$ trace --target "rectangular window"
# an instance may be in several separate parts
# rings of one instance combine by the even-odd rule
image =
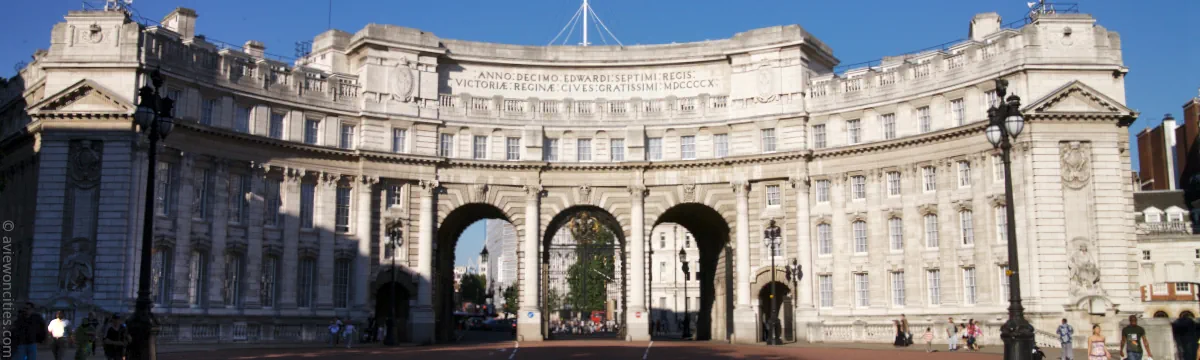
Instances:
[[[899,218],[891,218],[889,221],[889,237],[892,250],[903,250],[903,221]]]
[[[387,189],[387,207],[398,207],[402,208],[405,197],[403,193],[403,185],[390,185]]]
[[[204,169],[195,174],[193,186],[194,191],[193,206],[193,217],[197,219],[208,219],[212,211],[212,202],[214,183],[213,172],[208,169]]]
[[[308,119],[305,126],[304,133],[304,143],[312,145],[318,145],[320,121],[316,120]]]
[[[1000,155],[992,155],[993,173],[993,177],[995,181],[999,182],[1003,181],[1004,177],[1004,172],[1002,159]]]
[[[559,143],[558,138],[545,138],[543,146],[543,161],[558,161]]]
[[[819,275],[820,306],[826,308],[833,307],[833,296],[832,275]]]
[[[813,125],[813,148],[817,149],[821,149],[827,147],[826,136],[826,126],[823,124]]]
[[[340,259],[335,262],[334,275],[334,290],[333,294],[334,308],[347,308],[350,303],[350,294],[351,260],[347,259]]]
[[[239,132],[248,133],[250,132],[251,120],[252,108],[243,106],[244,107],[238,107],[235,116],[235,122],[234,129]]]
[[[520,160],[520,137],[507,137],[505,140],[506,160],[513,161]]]
[[[212,125],[215,111],[216,111],[217,101],[216,99],[204,99],[202,103],[202,110],[201,114],[200,123],[204,125]]]
[[[488,136],[473,136],[473,159],[487,159],[487,146]]]
[[[681,158],[687,160],[696,159],[695,136],[682,136],[680,140],[681,140]]]
[[[905,291],[904,271],[891,272],[892,282],[892,301],[894,306],[904,306],[906,302]]]
[[[163,161],[159,161],[157,165],[155,197],[155,206],[156,214],[160,216],[169,216],[170,211],[173,210],[173,200],[175,197],[175,173],[174,164]]]
[[[856,303],[858,307],[868,307],[870,306],[868,273],[854,273],[855,283]]]
[[[970,305],[976,304],[977,300],[976,277],[975,268],[969,268],[963,268],[964,301],[965,304]]]
[[[1151,260],[1151,251],[1149,250],[1143,250],[1142,252],[1142,256],[1143,260]]]
[[[229,220],[233,221],[240,224],[248,224],[247,218],[249,206],[250,180],[250,176],[245,174],[238,174],[231,177],[229,186],[230,196],[230,210]]]
[[[268,132],[270,137],[276,139],[283,139],[284,129],[284,113],[272,112],[270,116],[270,120],[268,126],[269,127]]]
[[[967,210],[959,211],[960,219],[960,225],[962,245],[967,246],[973,245],[974,241],[973,230],[973,215],[971,211]]]
[[[193,307],[202,307],[207,305],[207,299],[208,261],[206,253],[199,251],[191,251],[190,273],[191,277],[189,285],[189,305]]]
[[[1161,214],[1159,213],[1146,213],[1144,216],[1146,224],[1147,223],[1157,223],[1161,221]]]
[[[775,129],[771,128],[772,129],[763,129],[760,131],[761,135],[762,152],[766,153],[776,151],[776,138]]]
[[[1007,242],[1007,219],[1006,206],[998,206],[993,210],[995,211],[997,244],[1003,244]]]
[[[927,166],[922,168],[923,187],[925,192],[932,192],[937,190],[936,177],[936,168],[931,166]]]
[[[223,292],[224,305],[228,307],[239,307],[241,304],[241,286],[243,262],[243,258],[240,254],[230,253],[226,253],[225,260],[224,279],[226,282],[227,286]]]
[[[336,211],[335,215],[336,221],[335,230],[340,233],[348,233],[350,230],[350,226],[351,188],[347,187],[337,187],[336,194]]]
[[[896,131],[895,114],[885,114],[881,116],[881,122],[883,129],[884,139],[888,140],[897,138]]]
[[[714,150],[714,157],[719,158],[727,157],[729,154],[729,134],[713,134]]]
[[[666,272],[667,268],[666,266],[666,262],[660,262],[659,271],[659,277],[660,281],[665,281],[666,279]]]
[[[831,200],[829,198],[830,180],[816,180],[816,192],[815,196],[818,203],[827,203]]]
[[[301,207],[300,211],[301,223],[301,228],[308,229],[312,229],[314,225],[314,203],[315,183],[302,183],[301,186],[300,202]]]
[[[958,171],[959,187],[971,187],[971,170],[970,163],[966,161],[958,161]]]
[[[652,161],[662,160],[663,155],[662,150],[662,137],[652,137],[648,138],[647,145],[647,154],[648,160],[654,160]]]
[[[309,308],[313,306],[313,301],[315,298],[316,265],[315,258],[305,258],[300,261],[297,283],[297,306],[301,308]]]
[[[619,138],[617,139],[613,139],[610,141],[611,157],[612,161],[625,161],[625,144],[624,139]]]
[[[1171,213],[1167,213],[1167,221],[1169,222],[1176,223],[1183,222],[1183,214],[1179,212],[1169,212]]]
[[[1010,279],[1007,273],[1008,269],[1007,265],[999,265],[999,275],[1000,293],[1002,296],[996,301],[1001,304],[1006,303],[1010,295]]]
[[[984,92],[983,97],[981,113],[986,113],[988,109],[999,104],[999,100],[998,95],[996,90],[991,90]]]
[[[866,191],[865,176],[852,176],[851,179],[852,199],[857,200],[861,200],[866,198]]]
[[[936,269],[927,270],[927,276],[929,299],[930,305],[940,305],[940,271]]]
[[[262,267],[262,280],[260,296],[261,306],[269,308],[275,306],[277,290],[276,284],[279,272],[279,259],[275,256],[267,256],[263,258]]]
[[[950,106],[953,119],[957,125],[965,125],[965,118],[963,98],[956,99],[950,101]]]
[[[856,119],[847,121],[847,126],[848,144],[852,145],[860,143],[862,139],[861,134],[861,124],[859,119]]]
[[[886,173],[887,183],[887,190],[889,196],[899,196],[901,193],[901,177],[899,172],[894,171]]]
[[[666,234],[664,233],[660,233],[660,249],[665,249],[666,247]]]
[[[592,139],[577,139],[577,161],[583,162],[592,160]]]
[[[453,154],[454,134],[440,134],[439,139],[439,145],[438,149],[440,157],[451,157]]]
[[[939,246],[938,231],[938,223],[936,214],[928,214],[924,216],[924,226],[926,242],[928,248],[936,248]]]
[[[271,226],[278,226],[282,224],[283,220],[282,204],[280,191],[281,187],[281,181],[270,179],[265,181],[264,198],[265,202],[264,207],[264,224]]]
[[[932,121],[930,113],[930,110],[928,106],[924,106],[917,109],[917,115],[919,123],[920,133],[926,133],[932,131]]]
[[[863,221],[855,221],[852,225],[853,236],[856,253],[867,253],[868,247],[866,223]]]
[[[766,190],[767,206],[778,206],[781,204],[780,185],[766,185]]]
[[[407,129],[393,129],[392,136],[392,151],[396,153],[406,153],[407,133]]]
[[[174,266],[172,253],[173,249],[155,249],[152,256],[152,288],[154,302],[159,306],[166,306],[171,298],[171,290],[173,287],[173,276]]]
[[[340,148],[345,149],[354,149],[354,140],[355,126],[347,124],[342,124],[339,145]]]
[[[832,236],[831,225],[823,223],[817,226],[817,231],[819,250],[819,255],[828,255],[832,254]]]

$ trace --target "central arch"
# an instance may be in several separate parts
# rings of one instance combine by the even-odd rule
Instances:
[[[628,279],[627,246],[624,229],[614,215],[602,207],[591,205],[575,205],[560,211],[551,219],[542,234],[540,265],[540,299],[543,314],[549,314],[556,309],[550,309],[548,300],[550,285],[550,278],[549,273],[551,261],[553,240],[559,230],[570,231],[564,228],[576,216],[582,213],[588,213],[602,226],[611,231],[615,239],[615,257],[614,281],[618,283],[620,296],[614,309],[617,314],[606,313],[607,318],[616,320],[615,323],[624,324],[622,316],[626,313],[626,299],[628,295]],[[543,335],[545,339],[555,339],[550,324],[551,316],[542,316],[542,323]],[[618,338],[625,338],[625,327],[621,325],[614,335]]]
[[[666,223],[677,223],[693,235],[699,254],[700,307],[696,315],[695,340],[706,340],[719,339],[729,339],[733,329],[733,270],[730,243],[730,227],[727,220],[718,212],[709,206],[698,203],[683,203],[672,206],[662,213],[654,223],[654,227]],[[718,293],[718,289],[724,290]]]
[[[472,224],[480,220],[497,219],[512,222],[509,216],[502,210],[493,205],[486,203],[467,203],[455,208],[446,215],[438,227],[436,233],[436,247],[434,251],[433,298],[435,325],[435,338],[437,343],[443,343],[455,340],[454,335],[455,326],[454,313],[454,277],[455,249],[460,236]]]

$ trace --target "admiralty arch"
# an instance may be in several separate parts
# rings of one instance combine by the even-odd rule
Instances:
[[[163,322],[159,341],[274,341],[316,338],[333,317],[360,320],[397,302],[404,342],[443,342],[454,243],[467,225],[481,219],[506,219],[520,238],[518,340],[545,340],[542,270],[548,240],[571,214],[590,210],[620,238],[625,297],[619,314],[627,340],[649,340],[648,234],[658,224],[677,223],[696,237],[700,298],[697,338],[749,343],[759,341],[760,295],[771,281],[773,256],[789,337],[812,341],[891,341],[891,321],[904,314],[915,327],[936,326],[949,317],[983,322],[985,343],[997,344],[1007,305],[1005,206],[1015,206],[1026,314],[1043,331],[1063,318],[1114,325],[1119,313],[1138,312],[1128,126],[1138,114],[1126,106],[1120,37],[1085,14],[1056,13],[1005,24],[994,12],[961,19],[970,28],[961,42],[842,70],[832,48],[797,25],[754,29],[713,41],[641,46],[521,46],[446,39],[412,28],[371,24],[353,33],[333,29],[315,36],[311,53],[289,63],[273,58],[257,40],[231,47],[202,37],[197,12],[181,7],[156,22],[138,22],[118,11],[72,11],[52,29],[48,50],[38,51],[0,93],[0,146],[5,187],[0,197],[19,298],[79,319],[89,311],[129,314],[136,296],[148,145],[133,124],[137,90],[157,68],[175,105],[173,129],[158,150],[153,243],[153,309]],[[1005,204],[1000,157],[983,135],[988,104],[997,100],[995,79],[1007,79],[1029,122],[1013,148],[1015,204]],[[782,229],[781,248],[769,254],[761,235],[772,220]],[[782,268],[796,261],[804,277],[788,281]],[[388,229],[398,229],[403,246],[391,247]],[[394,274],[401,290],[395,299],[386,293]]]

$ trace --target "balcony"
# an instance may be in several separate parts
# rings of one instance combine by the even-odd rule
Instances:
[[[1190,235],[1194,233],[1192,225],[1190,222],[1182,221],[1170,221],[1166,222],[1142,223],[1138,223],[1138,234],[1147,235]]]

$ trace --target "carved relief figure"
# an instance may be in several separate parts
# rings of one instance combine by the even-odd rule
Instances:
[[[80,292],[89,289],[93,276],[93,267],[91,263],[91,254],[86,247],[88,239],[84,238],[76,238],[71,242],[72,252],[66,259],[63,264],[61,269],[62,279],[61,288],[71,292]]]
[[[1060,144],[1060,150],[1062,179],[1065,185],[1073,189],[1078,189],[1084,187],[1090,178],[1090,145],[1086,143],[1072,143],[1064,142]]]
[[[1096,263],[1091,247],[1091,242],[1085,238],[1077,238],[1071,241],[1069,249],[1071,249],[1072,253],[1068,263],[1068,268],[1070,275],[1070,286],[1069,291],[1072,296],[1078,296],[1086,294],[1094,294],[1100,291],[1100,271]]]

